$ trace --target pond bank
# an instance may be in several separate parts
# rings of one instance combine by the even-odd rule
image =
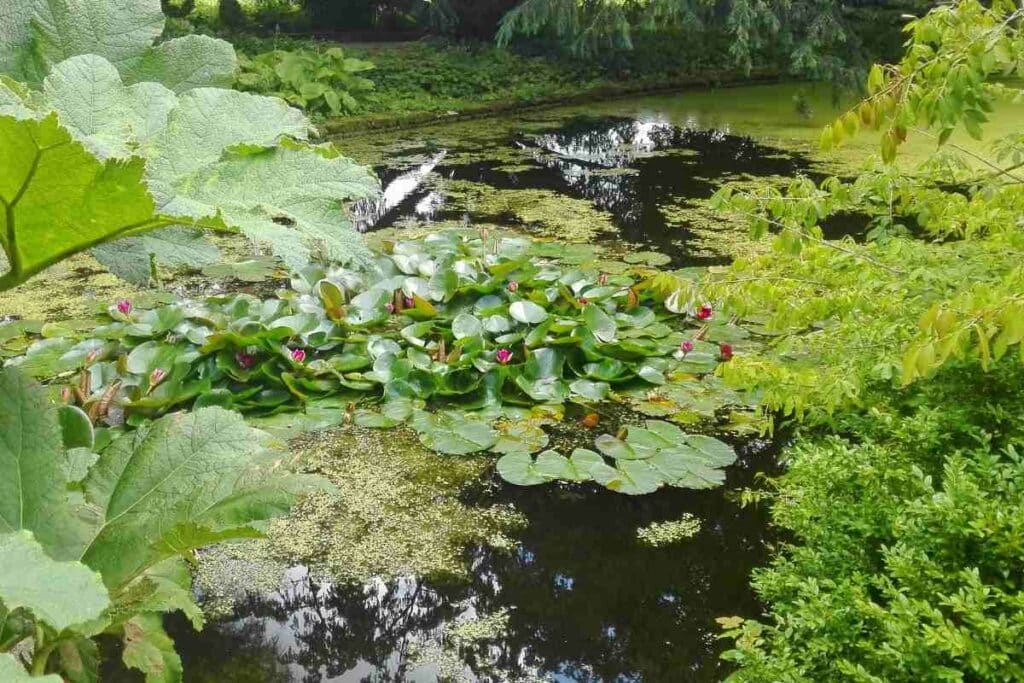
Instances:
[[[748,75],[733,71],[705,72],[699,75],[682,76],[674,79],[641,80],[630,82],[605,84],[551,97],[534,97],[486,102],[455,110],[446,108],[415,111],[395,111],[329,119],[319,126],[328,135],[402,129],[470,120],[505,114],[525,113],[534,110],[563,106],[579,105],[611,99],[643,95],[669,94],[690,89],[704,89],[714,87],[736,87],[777,83],[782,79],[775,70],[758,70]]]

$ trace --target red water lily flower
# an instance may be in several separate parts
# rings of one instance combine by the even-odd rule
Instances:
[[[701,306],[696,315],[699,320],[707,320],[711,318],[713,314],[713,310],[710,304],[705,304]]]
[[[680,345],[680,350],[685,354],[692,352],[694,348],[693,342],[689,340],[684,340]]]
[[[513,352],[506,348],[500,348],[496,353],[496,359],[498,363],[503,364],[507,364],[512,360],[513,356]]]
[[[243,369],[250,369],[254,364],[256,359],[253,355],[245,352],[238,352],[235,357],[237,364]]]
[[[733,349],[731,345],[726,343],[723,343],[719,345],[720,356],[723,361],[729,361],[733,356]]]
[[[588,299],[584,297],[579,297],[578,302],[581,306],[585,306],[589,304],[590,303]]]
[[[131,301],[127,299],[122,299],[117,302],[116,307],[118,311],[122,314],[126,316],[130,314],[133,308]]]

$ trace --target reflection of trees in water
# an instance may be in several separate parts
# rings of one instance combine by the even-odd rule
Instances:
[[[463,615],[489,615],[508,609],[508,628],[494,640],[483,640],[459,653],[483,680],[508,680],[496,671],[557,673],[575,681],[719,681],[723,674],[715,616],[756,614],[760,611],[748,587],[749,571],[763,560],[764,513],[726,502],[723,491],[690,492],[671,490],[636,498],[604,491],[541,487],[529,489],[508,488],[502,493],[530,519],[518,551],[504,553],[484,548],[469,550],[473,579],[467,584],[406,580],[349,586],[315,582],[298,572],[287,589],[271,596],[253,597],[239,605],[235,623],[209,626],[204,635],[181,644],[195,670],[205,670],[225,654],[253,649],[211,646],[210,638],[229,639],[244,625],[247,644],[254,638],[251,624],[261,624],[264,653],[274,651],[280,663],[292,666],[292,682],[328,681],[348,673],[345,680],[410,681],[412,645],[440,639],[444,627]],[[652,548],[637,543],[636,529],[652,522],[678,518],[686,510],[703,519],[703,530],[695,538],[675,546]],[[732,487],[747,483],[750,463],[765,464],[765,456],[746,457],[730,473]]]
[[[570,194],[588,199],[599,208],[612,213],[626,239],[669,247],[671,240],[680,238],[677,232],[670,232],[659,207],[670,197],[708,198],[726,177],[739,174],[758,175],[792,175],[807,168],[807,164],[782,150],[755,143],[751,138],[732,135],[725,131],[679,128],[663,122],[645,122],[628,119],[583,119],[571,121],[558,131],[536,136],[532,141],[535,161],[558,173]]]

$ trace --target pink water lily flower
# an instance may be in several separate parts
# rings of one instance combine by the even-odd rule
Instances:
[[[149,378],[149,382],[151,386],[156,386],[166,378],[167,373],[163,369],[157,368],[151,372]]]
[[[723,343],[719,345],[720,356],[723,361],[729,361],[733,356],[733,349],[731,345],[726,343]]]
[[[411,297],[405,297],[403,302],[404,306],[406,309],[411,308],[413,308],[415,304],[414,299]]]
[[[713,314],[713,310],[710,304],[703,304],[697,312],[696,317],[700,320],[707,320],[711,318]]]
[[[503,364],[507,364],[512,360],[513,356],[513,352],[509,349],[505,348],[500,348],[496,353],[496,359],[498,363]]]
[[[243,369],[249,369],[254,365],[256,360],[253,355],[245,352],[238,352],[235,357],[237,364]]]
[[[393,303],[389,302],[388,302],[385,307],[387,311],[389,314],[393,314],[395,311],[395,307]]]
[[[304,363],[307,357],[306,350],[298,348],[291,351],[290,355],[293,361],[297,363]]]
[[[694,348],[694,343],[690,340],[684,340],[680,345],[680,350],[685,354],[692,352]]]
[[[513,293],[517,292],[519,288],[519,283],[514,280],[507,283],[507,289],[508,291]]]
[[[127,299],[122,299],[117,302],[116,307],[119,312],[123,315],[128,316],[132,311],[133,307],[131,301]]]

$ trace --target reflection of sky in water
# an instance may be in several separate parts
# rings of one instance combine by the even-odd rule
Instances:
[[[760,610],[748,587],[749,573],[764,557],[764,511],[741,508],[726,500],[724,490],[700,491],[666,490],[649,496],[631,497],[596,489],[551,487],[503,488],[497,502],[513,503],[529,520],[517,548],[506,551],[475,547],[467,553],[472,578],[464,580],[406,578],[357,586],[316,581],[302,566],[291,570],[280,592],[241,600],[233,622],[210,624],[201,635],[182,627],[172,632],[190,672],[212,672],[191,677],[191,683],[224,683],[220,670],[253,665],[253,653],[270,653],[285,674],[237,679],[281,683],[434,681],[437,669],[423,661],[436,661],[445,634],[464,621],[506,613],[508,623],[495,631],[496,637],[447,652],[469,681],[503,682],[530,675],[536,680],[571,681],[575,683],[717,681],[726,673],[717,655],[723,648],[714,619],[723,615],[755,616]],[[656,549],[637,542],[637,529],[652,522],[679,518],[686,511],[705,520],[701,533],[683,543]],[[730,472],[730,487],[745,486],[766,460],[751,447],[740,447],[741,460]],[[418,648],[427,654],[420,661],[413,654]],[[227,644],[210,649],[210,641]]]

